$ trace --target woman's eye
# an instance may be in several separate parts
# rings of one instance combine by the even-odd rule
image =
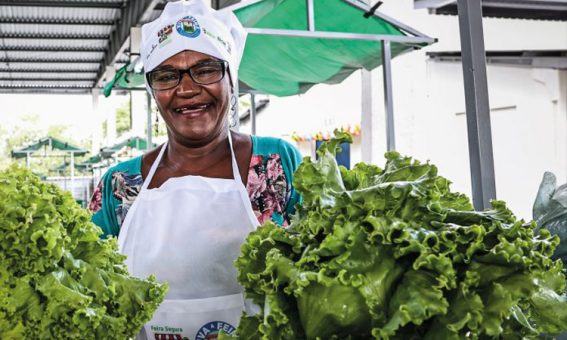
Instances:
[[[196,70],[195,71],[195,75],[200,76],[204,76],[214,74],[219,72],[220,71],[218,68],[210,67],[206,67],[204,68],[200,68]]]
[[[154,75],[154,80],[159,82],[175,80],[177,79],[177,74],[174,72],[165,72],[163,73],[159,73]]]

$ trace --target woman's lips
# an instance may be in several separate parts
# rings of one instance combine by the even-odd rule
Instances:
[[[199,117],[207,112],[211,105],[209,104],[205,104],[201,105],[194,105],[186,107],[181,107],[174,110],[174,113],[188,119],[195,118]]]

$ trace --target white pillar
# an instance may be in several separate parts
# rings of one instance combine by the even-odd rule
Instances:
[[[378,70],[368,71],[362,68],[361,85],[361,162],[372,164],[380,163],[381,159],[380,155],[385,149],[385,137],[384,133],[385,129],[381,129],[380,126],[385,126],[385,120],[382,114],[385,110],[381,109],[383,106],[382,96],[383,86],[383,82],[377,80],[382,79]],[[372,6],[372,0],[364,0],[368,5]],[[380,58],[380,55],[376,55],[375,58]]]
[[[142,137],[146,134],[145,126],[147,119],[147,91],[130,91],[131,99],[131,107],[132,127],[131,132],[133,136],[137,136]]]
[[[71,152],[70,170],[71,178],[71,188],[70,190],[73,197],[75,197],[74,191],[75,187],[74,182],[74,165],[75,167],[74,160],[74,152]]]
[[[560,116],[559,118],[563,127],[567,127],[567,70],[559,71],[559,94],[557,106],[558,112]],[[564,138],[563,142],[557,141],[564,146],[560,148],[564,153],[561,158],[562,160],[563,169],[567,169],[567,133],[564,133],[567,129],[563,128],[562,130]],[[567,182],[567,175],[564,175],[562,183]]]
[[[384,120],[381,96],[383,85],[377,81],[381,78],[378,70],[368,71],[362,69],[361,104],[361,158],[361,162],[372,164],[380,163],[381,159],[380,155],[385,149],[385,129],[380,127],[384,127]]]
[[[111,146],[115,144],[116,142],[117,137],[116,128],[116,112],[115,108],[106,108],[106,121],[107,125],[106,126],[107,128],[105,142],[106,146]]]
[[[100,109],[99,101],[100,97],[100,90],[96,89],[92,89],[92,107],[93,123],[97,128],[93,129],[92,140],[91,155],[96,155],[99,151],[102,146],[103,141],[102,128],[103,120],[104,116]]]

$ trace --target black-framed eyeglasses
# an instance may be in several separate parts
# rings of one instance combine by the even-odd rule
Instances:
[[[188,74],[192,81],[201,85],[208,85],[221,81],[225,75],[227,67],[227,63],[224,61],[205,61],[183,70],[174,68],[163,68],[151,71],[146,74],[147,81],[151,88],[155,90],[167,90],[176,87],[181,81],[184,74]]]

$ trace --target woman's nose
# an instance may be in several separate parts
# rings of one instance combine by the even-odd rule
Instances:
[[[183,73],[181,76],[180,82],[177,88],[177,93],[181,95],[187,95],[192,96],[197,95],[200,91],[200,86],[193,81],[188,73]]]

